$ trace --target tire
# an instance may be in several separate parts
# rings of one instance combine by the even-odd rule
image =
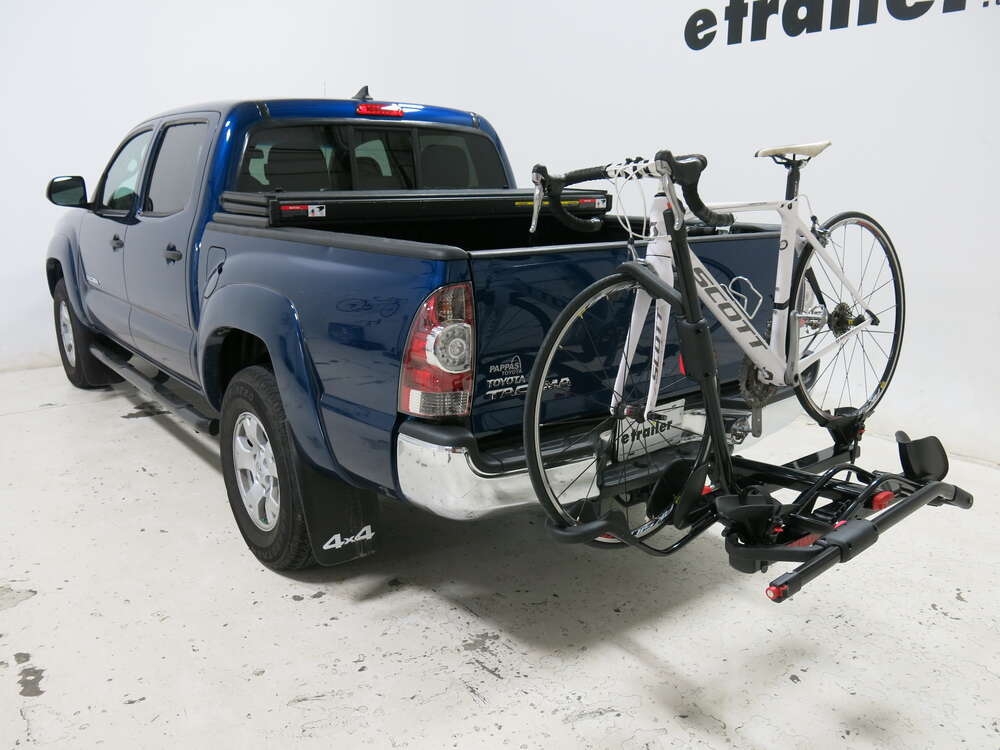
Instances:
[[[821,228],[828,233],[827,250],[837,261],[846,276],[855,283],[871,311],[876,313],[879,321],[857,335],[853,344],[847,343],[825,362],[821,359],[811,366],[814,372],[794,389],[803,409],[822,426],[837,416],[851,411],[865,417],[872,413],[883,397],[894,374],[901,351],[905,320],[905,289],[898,255],[884,228],[869,215],[853,211],[839,214],[826,221]],[[800,335],[800,347],[815,344],[816,351],[850,330],[846,325],[836,326],[831,311],[844,304],[844,315],[855,316],[857,312],[852,298],[827,275],[816,271],[826,265],[810,245],[803,252],[794,274],[790,300],[789,336]],[[821,308],[826,312],[827,320],[810,331],[796,314],[807,314]],[[851,305],[839,299],[840,305],[833,303],[839,297],[849,297]],[[858,248],[856,271],[854,264],[854,245]],[[823,304],[817,305],[817,294],[824,294]],[[845,239],[838,245],[837,237],[841,231]],[[856,243],[848,241],[851,235],[860,239]],[[853,235],[848,234],[853,226],[857,230]],[[866,245],[870,247],[867,256],[864,251]]]
[[[276,380],[271,370],[263,366],[255,365],[239,371],[230,382],[224,395],[220,428],[220,448],[224,478],[231,508],[238,527],[248,547],[260,562],[274,570],[295,570],[312,566],[315,562],[302,509],[301,485],[295,472],[295,448],[290,435]]]
[[[60,278],[53,291],[53,304],[55,331],[61,360],[67,378],[75,387],[83,389],[92,389],[104,387],[110,384],[121,382],[122,378],[108,368],[91,354],[90,348],[93,343],[98,340],[98,336],[81,322],[75,313],[68,297],[64,280]]]
[[[624,274],[613,274],[588,286],[565,307],[552,324],[535,359],[525,396],[524,441],[528,472],[538,500],[553,523],[561,528],[583,524],[611,510],[623,512],[631,533],[638,538],[650,537],[670,522],[674,497],[690,470],[690,463],[680,458],[687,470],[678,483],[677,466],[661,471],[651,456],[673,457],[676,452],[676,434],[691,432],[675,425],[672,432],[659,432],[655,423],[645,423],[610,412],[604,394],[612,392],[637,284]],[[626,465],[649,466],[648,480],[633,491],[594,501],[596,485],[587,481],[588,474],[604,472],[605,479]],[[627,397],[620,409],[646,397],[648,369],[638,365],[628,371],[636,381],[623,387]],[[676,357],[668,354],[660,390],[682,384],[694,391],[696,384],[679,369]],[[575,470],[591,458],[585,449],[588,445],[594,448],[593,456],[602,458],[602,467],[577,478]],[[562,409],[558,401],[565,398],[594,402],[586,411],[594,413],[580,428],[580,403]],[[636,355],[651,347],[653,315],[648,313]],[[580,383],[580,390],[561,392],[557,384],[568,372],[571,381]],[[621,547],[619,540],[606,534],[592,542],[603,547]],[[703,432],[682,435],[688,447],[701,445]],[[551,404],[551,414],[567,413],[570,418],[562,423],[544,414]],[[644,435],[652,424],[651,448]],[[578,325],[586,327],[586,337],[575,332]],[[553,450],[553,436],[565,448]],[[594,315],[594,325],[584,322],[589,315]],[[559,476],[573,477],[567,486]],[[573,431],[562,432],[568,424]],[[644,437],[636,439],[637,429]]]

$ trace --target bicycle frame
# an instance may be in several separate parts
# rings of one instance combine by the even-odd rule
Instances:
[[[798,354],[799,336],[790,337],[790,346],[786,347],[791,289],[795,260],[806,245],[810,245],[831,270],[861,309],[866,309],[861,293],[833,260],[825,246],[799,214],[797,197],[784,201],[719,204],[710,205],[713,210],[734,213],[774,211],[781,217],[781,223],[770,340],[766,340],[756,328],[744,308],[686,246],[681,250],[689,254],[698,297],[756,366],[763,382],[776,385],[797,385],[802,371],[821,359],[841,349],[854,337],[870,326],[870,319],[865,320],[821,348],[800,360]],[[664,216],[676,200],[673,185],[669,178],[661,177],[662,192],[653,201],[650,219],[656,235],[647,248],[645,261],[665,281],[674,279],[674,251]],[[611,404],[612,412],[619,406],[629,363],[633,359],[652,298],[644,289],[638,287],[622,358],[620,362]],[[647,419],[656,409],[662,373],[671,304],[657,298],[650,382],[645,409]]]

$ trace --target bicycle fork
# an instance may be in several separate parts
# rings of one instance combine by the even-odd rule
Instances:
[[[622,401],[628,372],[633,361],[653,297],[640,285],[636,290],[636,295],[622,357],[620,361],[612,397],[611,411],[615,414]],[[643,420],[650,419],[656,407],[666,352],[666,343],[669,326],[671,306],[666,300],[656,299],[653,349],[651,354],[650,379],[646,402],[642,416]],[[657,196],[654,200],[650,220],[655,229],[655,236],[647,248],[644,262],[662,279],[672,279],[674,274],[671,244],[664,223],[664,211],[669,208],[669,201],[663,196]]]
[[[728,449],[719,391],[717,364],[708,324],[703,315],[693,271],[686,229],[682,221],[676,222],[671,200],[663,193],[655,196],[650,219],[657,232],[646,253],[645,261],[661,280],[674,279],[680,293],[680,311],[676,314],[685,373],[699,384],[706,413],[706,421],[709,443],[701,448],[699,461],[707,459],[706,448],[712,450],[718,483],[724,492],[734,490],[732,464]],[[612,396],[612,413],[616,413],[622,400],[628,370],[634,358],[638,343],[653,298],[641,285],[637,290],[628,332]],[[658,400],[672,307],[665,299],[657,298],[649,386],[642,419],[649,419],[653,414]],[[680,214],[683,218],[683,208],[674,196]]]

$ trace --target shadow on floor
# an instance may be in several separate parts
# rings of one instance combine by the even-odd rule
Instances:
[[[353,581],[363,585],[351,587],[358,604],[392,595],[405,586],[448,601],[491,627],[546,648],[583,647],[671,613],[680,614],[724,583],[742,578],[729,567],[716,531],[710,530],[672,558],[654,558],[630,549],[605,550],[556,543],[544,532],[544,516],[540,509],[518,512],[472,522],[446,520],[389,499],[382,501],[379,551],[373,556],[333,568],[317,568],[289,575],[294,579],[327,586]],[[216,439],[199,434],[170,417],[153,414],[150,420],[221,474]],[[118,386],[114,389],[140,411],[148,400],[129,386]],[[220,497],[226,492],[220,481]]]
[[[724,583],[742,580],[728,565],[716,530],[710,530],[672,558],[654,558],[630,549],[601,550],[581,545],[559,545],[545,533],[542,509],[517,512],[473,522],[455,522],[387,499],[383,501],[377,554],[335,568],[316,568],[289,575],[296,580],[332,587],[351,581],[362,584],[351,588],[357,604],[393,595],[402,588],[417,589],[450,602],[483,622],[484,629],[494,628],[545,648],[584,647],[672,613],[679,615]],[[153,414],[150,420],[221,475],[216,439],[196,433],[171,417]],[[149,400],[127,385],[114,388],[140,411]],[[226,492],[220,481],[220,497]]]
[[[580,545],[561,545],[545,534],[543,512],[531,510],[473,522],[448,521],[386,499],[382,505],[380,549],[375,555],[340,567],[311,569],[291,576],[298,580],[329,586],[355,581],[363,585],[351,587],[358,603],[391,596],[401,588],[419,589],[449,602],[482,620],[484,629],[495,628],[543,648],[584,647],[672,613],[679,614],[696,605],[697,600],[738,576],[729,568],[718,536],[711,531],[672,558],[654,558],[630,549],[602,550]]]
[[[217,438],[195,432],[192,427],[185,423],[177,421],[169,413],[159,409],[157,404],[151,401],[131,386],[126,384],[118,384],[111,389],[133,405],[135,413],[122,415],[125,419],[135,416],[147,417],[171,437],[184,445],[198,458],[221,475],[221,469]]]

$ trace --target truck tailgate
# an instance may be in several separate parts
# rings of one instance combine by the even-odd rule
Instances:
[[[627,246],[621,242],[480,251],[470,254],[475,295],[478,359],[472,409],[472,430],[478,438],[520,431],[527,380],[544,337],[554,319],[576,294],[593,282],[613,272],[619,264],[628,259]],[[771,315],[778,246],[778,232],[762,232],[692,237],[690,246],[720,283],[727,284],[736,276],[745,276],[764,297],[753,323],[763,332]],[[735,382],[744,355],[716,322],[712,328],[722,385]],[[671,326],[667,349],[668,359],[678,357],[676,329]],[[585,394],[571,386],[571,392],[581,397],[581,411]]]

